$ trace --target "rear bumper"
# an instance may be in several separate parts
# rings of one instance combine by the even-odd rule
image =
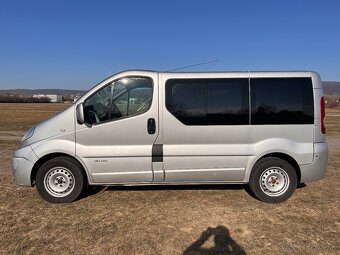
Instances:
[[[12,158],[12,170],[15,180],[18,185],[28,186],[32,186],[31,179],[31,174],[34,164],[38,159],[38,158],[33,151],[30,146],[26,146],[26,147],[16,150]]]
[[[322,143],[314,143],[314,159],[312,163],[310,164],[304,165],[300,165],[301,177],[300,183],[301,181],[301,183],[320,180],[321,179],[325,177],[327,171],[328,159],[328,146],[326,142]]]

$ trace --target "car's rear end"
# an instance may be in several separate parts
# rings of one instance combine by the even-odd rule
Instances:
[[[314,138],[313,136],[314,144],[314,154],[313,163],[305,165],[300,165],[301,177],[300,182],[306,182],[319,180],[323,178],[326,174],[328,162],[328,147],[326,141],[326,130],[324,121],[325,117],[325,106],[323,94],[323,87],[321,79],[318,73],[314,72],[311,72],[311,77],[313,86],[314,104]]]

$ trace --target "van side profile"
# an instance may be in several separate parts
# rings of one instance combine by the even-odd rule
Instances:
[[[271,203],[278,203],[287,200],[294,192],[298,183],[320,180],[325,176],[328,162],[328,148],[325,139],[323,87],[319,75],[315,72],[200,72],[193,73],[144,71],[136,70],[122,72],[106,79],[91,89],[74,104],[64,111],[30,129],[23,138],[20,148],[15,151],[12,159],[14,176],[18,185],[36,186],[39,193],[45,200],[54,203],[72,202],[78,198],[88,185],[137,185],[210,184],[233,183],[249,184],[250,189],[259,200]]]

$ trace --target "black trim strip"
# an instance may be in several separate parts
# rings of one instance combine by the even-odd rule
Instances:
[[[163,162],[163,144],[153,144],[152,151],[152,162]]]

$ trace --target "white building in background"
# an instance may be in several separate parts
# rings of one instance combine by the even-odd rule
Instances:
[[[43,94],[34,94],[33,97],[36,98],[40,98],[45,97],[50,98],[51,102],[55,103],[59,103],[63,102],[63,100],[62,95],[52,94],[47,95]]]

